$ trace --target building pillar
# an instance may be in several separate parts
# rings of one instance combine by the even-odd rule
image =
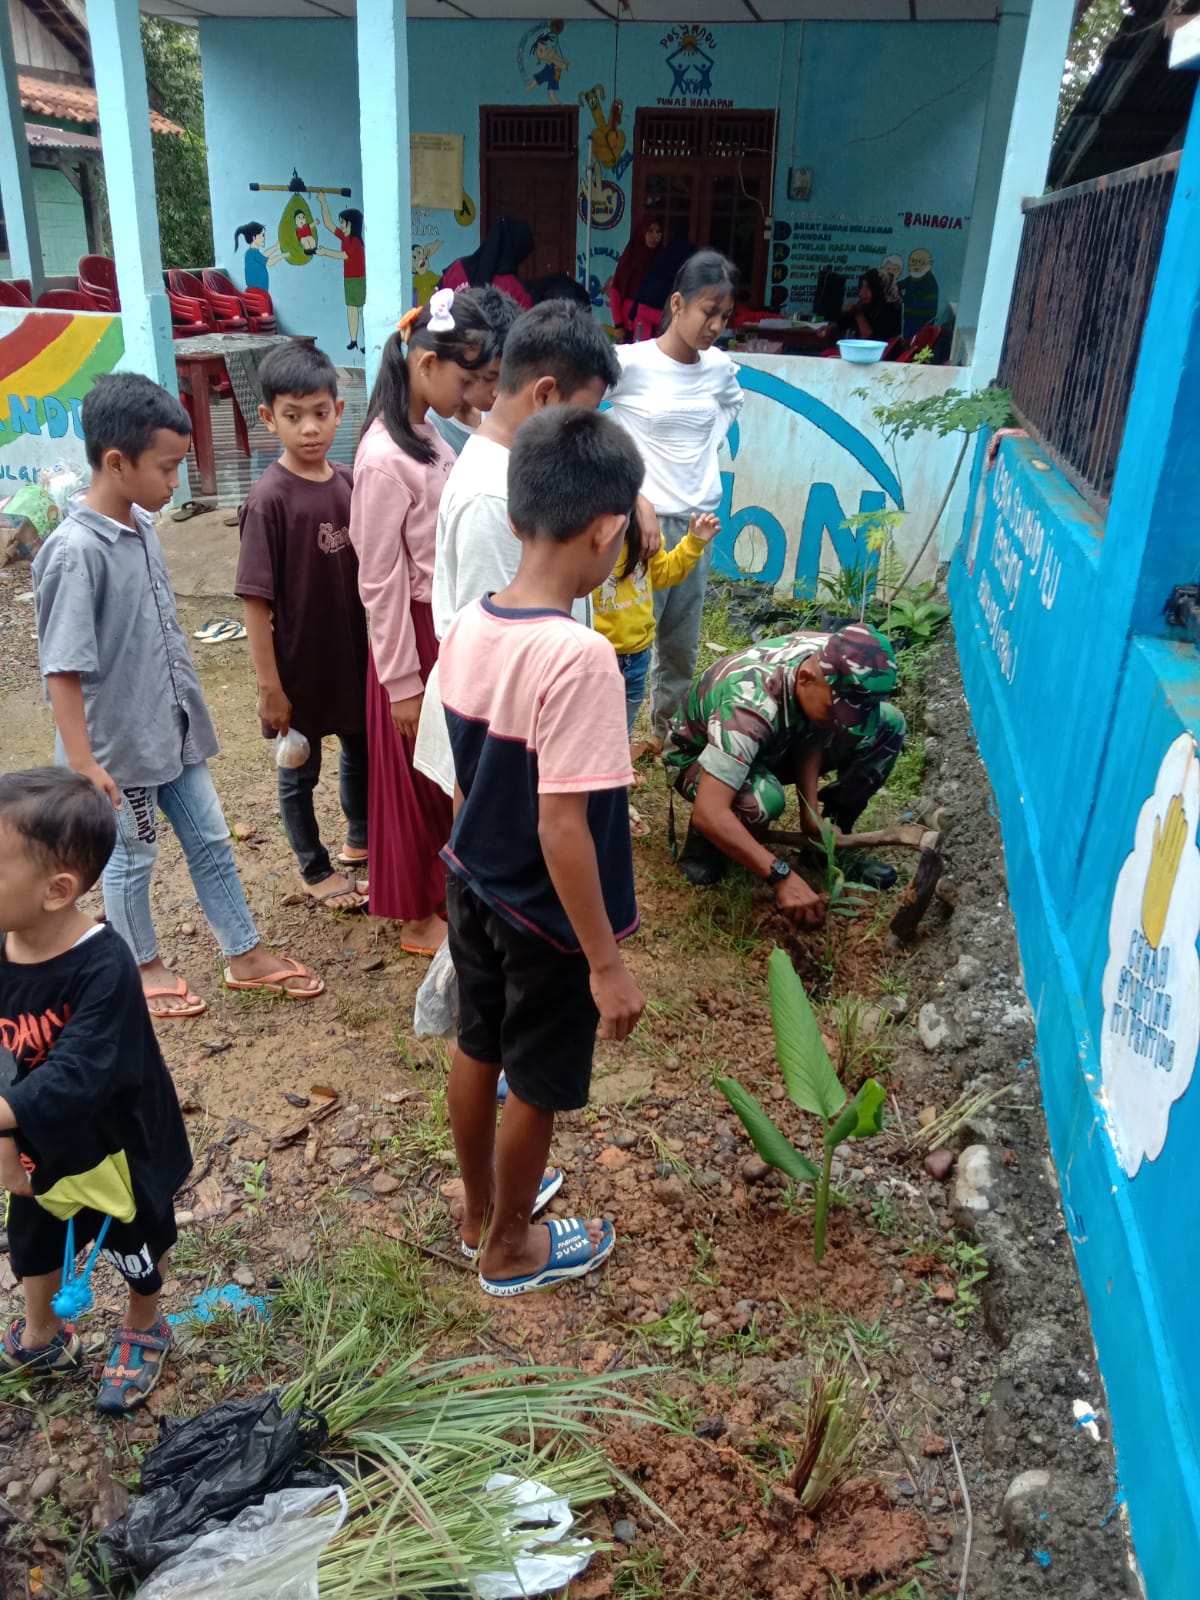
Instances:
[[[23,108],[20,101],[10,19],[6,8],[0,15],[0,72],[3,78],[5,109],[0,119],[0,191],[3,195],[12,278],[29,278],[35,302],[44,287],[43,260]]]
[[[114,255],[120,297],[125,350],[124,369],[145,373],[173,393],[178,393],[169,308],[163,280],[147,88],[137,0],[89,0],[88,14]]]
[[[1200,281],[1195,268],[1200,255],[1200,96],[1197,92],[1184,144],[1150,303],[1142,333],[1140,352],[1099,560],[1115,592],[1132,595],[1131,633],[1163,636],[1170,635],[1162,610],[1173,587],[1200,581],[1200,544],[1196,539],[1197,509],[1200,504]],[[1178,59],[1193,71],[1200,70],[1200,31],[1190,36],[1195,51],[1178,52]]]
[[[1075,0],[1031,0],[1020,58],[991,226],[983,225],[986,265],[981,286],[972,361],[972,380],[977,387],[992,383],[997,373],[1020,250],[1023,228],[1022,199],[1043,193],[1051,153],[1063,71],[1075,9]]]
[[[408,154],[410,141],[407,18],[405,0],[357,0],[358,71],[367,300],[360,337],[365,345],[366,380],[369,393],[378,370],[383,346],[412,301],[411,191]]]
[[[1014,11],[1012,0],[1008,0],[997,27],[996,48],[982,134],[956,321],[956,347],[968,360],[977,329],[979,312],[994,223],[1029,14],[1025,7]]]

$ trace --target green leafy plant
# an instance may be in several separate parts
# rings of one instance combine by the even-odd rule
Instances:
[[[816,1512],[834,1490],[851,1475],[864,1425],[863,1402],[870,1390],[853,1380],[845,1369],[819,1366],[811,1378],[803,1442],[790,1478],[791,1486],[806,1511]]]
[[[830,611],[838,615],[852,616],[861,615],[869,592],[871,575],[867,565],[856,562],[852,567],[840,567],[835,574],[822,576],[819,585],[819,597]]]
[[[797,1182],[813,1182],[815,1186],[814,1257],[819,1262],[824,1255],[832,1160],[837,1147],[846,1139],[868,1137],[881,1129],[885,1090],[874,1078],[867,1078],[851,1101],[836,1074],[806,992],[785,951],[775,948],[768,961],[768,989],[777,1056],[788,1097],[797,1108],[822,1118],[823,1162],[821,1168],[797,1151],[750,1092],[732,1078],[719,1077],[716,1084],[736,1112],[761,1158]]]
[[[951,615],[950,605],[931,599],[933,585],[927,582],[907,591],[901,591],[888,601],[888,624],[905,631],[912,642],[926,643]]]
[[[827,896],[827,909],[823,963],[827,971],[832,971],[836,924],[832,920],[833,916],[852,917],[869,904],[860,896],[873,894],[874,890],[867,884],[847,879],[837,857],[836,830],[826,820],[813,814],[818,831],[815,844],[821,853],[822,892]]]

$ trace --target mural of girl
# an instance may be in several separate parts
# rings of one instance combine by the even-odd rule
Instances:
[[[235,229],[235,256],[243,241],[246,246],[244,261],[244,277],[246,287],[269,291],[269,268],[283,259],[282,253],[277,246],[267,244],[265,225],[257,221],[251,221]]]
[[[362,309],[365,303],[366,291],[365,248],[363,240],[363,212],[350,207],[340,212],[335,225],[325,193],[320,194],[320,204],[326,229],[337,238],[340,248],[336,250],[320,247],[316,254],[343,261],[344,293],[350,339],[346,349],[366,350],[360,339]]]

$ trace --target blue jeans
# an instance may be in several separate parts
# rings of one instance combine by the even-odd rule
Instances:
[[[107,919],[131,948],[140,966],[156,958],[158,947],[150,906],[150,882],[158,851],[157,814],[160,808],[179,839],[201,907],[225,957],[243,955],[260,942],[233,860],[228,828],[206,762],[185,766],[179,777],[161,786],[123,790],[114,850],[101,880]]]
[[[652,731],[657,738],[664,739],[670,722],[691,687],[695,673],[704,600],[713,551],[710,541],[696,566],[680,584],[653,592],[656,629],[650,699]],[[689,515],[659,514],[664,550],[673,550],[687,532],[690,520]]]
[[[618,654],[617,659],[625,683],[628,735],[632,738],[635,723],[644,698],[651,651],[650,646],[641,651],[628,654]]]

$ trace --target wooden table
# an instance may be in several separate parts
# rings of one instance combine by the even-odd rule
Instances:
[[[736,329],[736,336],[739,340],[757,338],[778,343],[784,351],[797,351],[809,353],[818,353],[829,347],[835,348],[836,325],[832,324],[814,326],[805,325],[780,328],[747,323]]]
[[[241,413],[248,429],[254,422],[262,396],[257,377],[258,360],[275,346],[295,342],[314,347],[316,338],[308,336],[232,333],[199,335],[174,341],[176,368],[181,387],[186,383],[192,396],[193,438],[201,497],[217,496],[216,467],[211,414],[211,382],[228,376],[233,389],[233,403]]]

